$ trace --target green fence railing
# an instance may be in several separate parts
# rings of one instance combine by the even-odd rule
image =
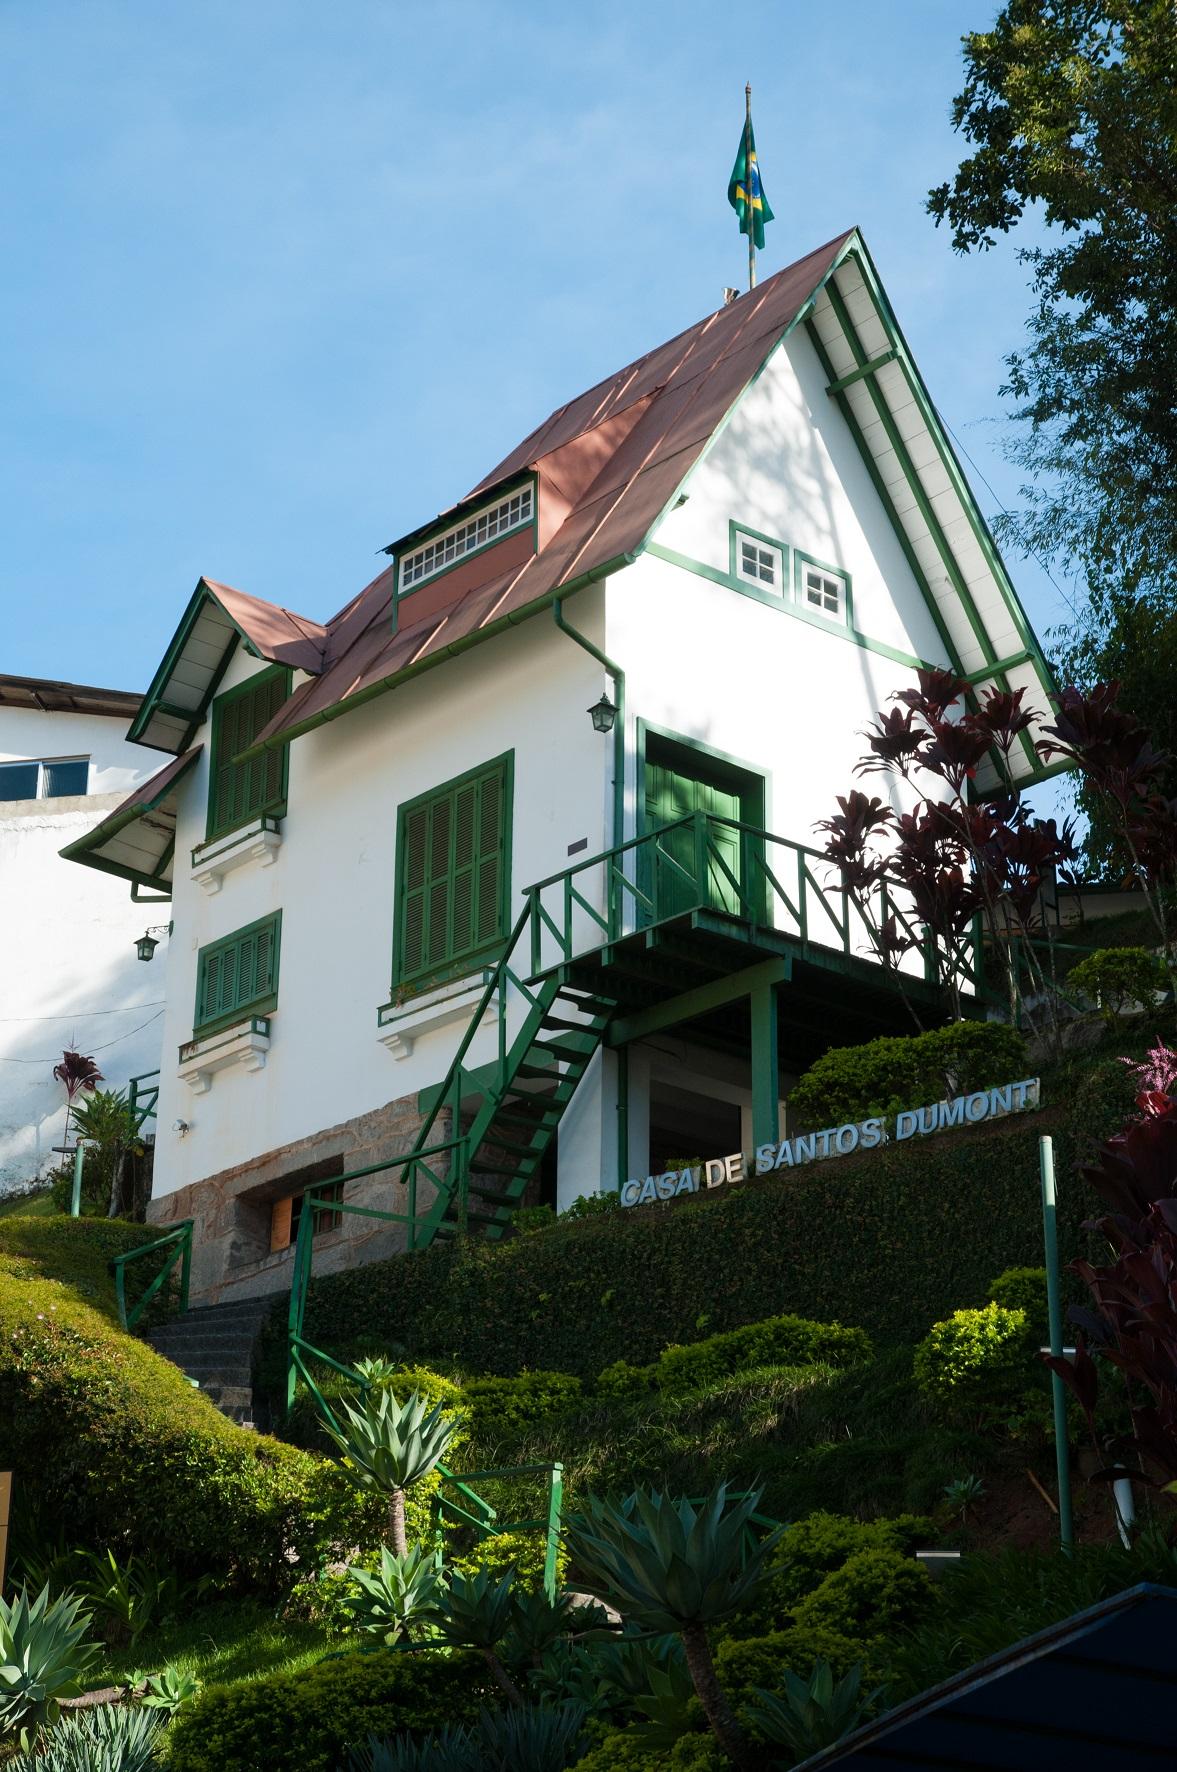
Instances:
[[[165,1234],[149,1243],[115,1257],[108,1264],[114,1279],[119,1322],[124,1330],[131,1330],[141,1317],[147,1305],[159,1294],[178,1264],[180,1269],[180,1285],[179,1308],[182,1313],[188,1309],[191,1262],[193,1220],[184,1220]],[[128,1309],[126,1298],[126,1270],[130,1264],[165,1250],[170,1251],[158,1272],[143,1292]]]
[[[160,1081],[159,1069],[130,1078],[128,1089],[128,1101],[136,1120],[136,1130],[141,1129],[147,1120],[155,1118],[158,1101]]]

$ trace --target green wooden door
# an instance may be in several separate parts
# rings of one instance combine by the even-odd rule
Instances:
[[[659,921],[702,906],[736,915],[742,914],[739,891],[733,882],[742,884],[741,839],[738,831],[714,823],[707,827],[708,855],[706,889],[702,893],[696,878],[695,832],[689,823],[667,832],[658,842],[646,846],[650,858],[644,871],[654,903],[653,921]],[[743,797],[737,788],[721,786],[676,764],[648,758],[645,775],[645,827],[651,832],[697,812],[738,821],[744,817]]]

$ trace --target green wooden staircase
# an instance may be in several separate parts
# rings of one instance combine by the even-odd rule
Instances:
[[[507,1051],[493,1081],[484,1088],[464,1137],[464,1149],[450,1168],[465,1170],[440,1189],[419,1234],[418,1245],[462,1231],[493,1240],[500,1237],[538,1170],[567,1108],[602,1038],[616,1003],[597,994],[563,985],[550,976],[528,991],[531,1001],[524,1025]]]

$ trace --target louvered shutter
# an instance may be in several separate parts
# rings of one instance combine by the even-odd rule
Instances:
[[[196,1029],[216,1025],[272,1002],[277,990],[278,937],[281,912],[201,951],[199,958],[196,1015]]]
[[[503,903],[509,810],[505,761],[445,789],[402,812],[398,976],[403,979],[423,977],[488,946],[503,934]]]
[[[284,703],[290,692],[289,671],[278,669],[261,673],[256,679],[218,699],[214,706],[212,751],[213,755],[209,837],[233,829],[280,804],[285,794],[285,750],[280,748],[244,762],[234,761],[255,739]]]

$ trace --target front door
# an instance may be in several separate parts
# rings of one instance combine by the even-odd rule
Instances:
[[[748,916],[748,842],[741,832],[718,820],[759,825],[763,817],[763,779],[680,743],[650,736],[646,750],[644,811],[645,831],[654,832],[698,812],[714,815],[706,827],[705,882],[699,882],[693,822],[668,830],[657,842],[644,845],[643,887],[653,899],[652,921],[661,921],[701,906],[736,916]]]

